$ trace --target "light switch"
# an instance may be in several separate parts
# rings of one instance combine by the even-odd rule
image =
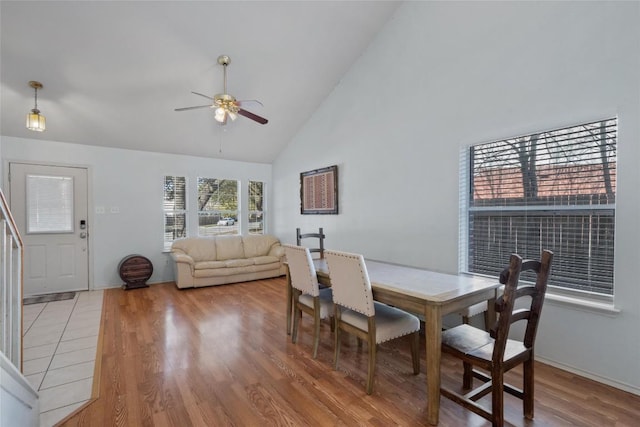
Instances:
[[[112,214],[116,214],[120,213],[119,207],[112,207],[111,206],[110,211]]]
[[[104,214],[105,212],[105,207],[103,206],[97,206],[96,209],[96,214]]]

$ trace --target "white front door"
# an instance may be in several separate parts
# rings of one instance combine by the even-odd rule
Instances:
[[[24,296],[82,290],[88,290],[88,195],[87,168],[38,165],[12,162],[9,166],[10,192],[10,206],[24,243]]]

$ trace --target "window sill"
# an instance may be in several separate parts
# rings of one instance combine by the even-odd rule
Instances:
[[[587,298],[583,298],[575,296],[569,296],[551,292],[547,292],[546,295],[545,300],[553,305],[564,306],[569,306],[581,310],[606,315],[611,317],[615,317],[621,313],[620,309],[616,308],[612,302],[601,301],[597,301]]]

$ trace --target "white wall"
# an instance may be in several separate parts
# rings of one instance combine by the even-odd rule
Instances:
[[[313,229],[324,226],[329,248],[360,252],[367,257],[451,272],[457,272],[458,242],[458,161],[463,146],[615,116],[619,117],[615,304],[622,312],[612,316],[549,302],[545,307],[537,344],[539,358],[640,394],[640,288],[636,267],[640,261],[638,214],[640,210],[639,186],[640,142],[640,2],[406,2],[273,165],[275,233],[285,241],[294,242],[294,228]],[[340,215],[299,215],[299,172],[338,164]]]
[[[267,200],[267,232],[269,225],[268,199],[271,177],[271,165],[145,152],[48,141],[2,137],[2,162],[19,161],[85,166],[89,168],[89,184],[90,192],[89,209],[90,257],[93,262],[90,279],[93,289],[122,285],[117,269],[120,259],[129,254],[141,254],[152,260],[154,271],[149,283],[173,281],[173,273],[168,254],[163,253],[163,175],[187,176],[189,188],[188,199],[193,202],[197,199],[196,184],[197,176],[241,180],[241,204],[246,205],[248,198],[247,183],[249,179],[266,182]],[[190,230],[197,233],[197,212],[192,209],[189,213]],[[105,214],[96,214],[97,206],[105,207]],[[246,230],[248,219],[243,217],[241,227]],[[118,207],[119,213],[111,213],[111,207]]]

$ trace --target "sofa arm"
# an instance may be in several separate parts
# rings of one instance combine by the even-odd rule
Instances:
[[[285,252],[284,248],[279,244],[276,244],[271,247],[269,252],[268,254],[269,256],[273,256],[281,259],[282,260],[284,258]]]
[[[183,253],[170,252],[170,255],[174,262],[174,276],[177,288],[185,288],[194,286],[194,281],[193,277],[195,264],[193,258]]]

